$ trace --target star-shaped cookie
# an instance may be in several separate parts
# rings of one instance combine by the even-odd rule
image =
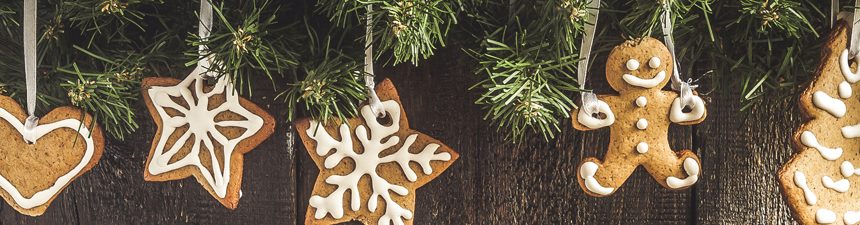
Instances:
[[[217,78],[217,83],[210,86],[202,76],[203,72],[193,72],[183,80],[168,78],[145,78],[142,85],[142,95],[150,113],[158,127],[145,167],[144,178],[148,181],[166,181],[182,179],[193,175],[202,186],[225,207],[235,209],[241,196],[240,192],[243,163],[243,154],[249,152],[272,134],[275,126],[274,118],[264,110],[244,98],[239,97],[228,77],[224,76]]]
[[[391,81],[386,79],[376,87],[376,92],[382,102],[386,117],[378,119],[367,104],[360,106],[360,118],[351,118],[343,123],[334,120],[323,123],[307,118],[296,121],[296,128],[309,154],[320,170],[307,208],[306,224],[335,224],[354,220],[367,224],[413,224],[414,217],[416,189],[429,182],[441,174],[458,158],[458,154],[448,146],[431,137],[409,128],[408,122],[397,92]]]

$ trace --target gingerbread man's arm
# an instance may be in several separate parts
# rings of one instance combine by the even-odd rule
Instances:
[[[676,123],[682,125],[692,125],[701,123],[705,119],[707,115],[707,111],[703,99],[695,92],[693,92],[693,96],[690,97],[688,108],[685,113],[683,101],[677,93],[673,92],[671,94],[675,96],[670,107],[669,117],[671,122]]]
[[[581,108],[572,110],[571,115],[572,123],[575,129],[585,131],[597,129],[609,126],[613,124],[615,120],[615,116],[611,109],[611,103],[617,101],[617,96],[603,95],[598,97],[597,107],[596,108],[601,117],[596,117],[593,115],[589,115]]]

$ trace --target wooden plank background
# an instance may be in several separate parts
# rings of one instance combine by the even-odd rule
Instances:
[[[704,123],[694,126],[673,126],[669,134],[674,149],[691,148],[702,158],[703,176],[694,187],[685,191],[669,191],[662,188],[640,167],[618,192],[609,197],[595,198],[586,196],[577,184],[576,168],[582,159],[590,156],[603,157],[608,141],[609,129],[587,132],[574,131],[567,121],[560,136],[548,143],[537,137],[520,144],[507,144],[490,124],[482,119],[485,111],[473,103],[478,93],[467,89],[481,78],[474,74],[470,58],[457,45],[450,45],[416,68],[409,65],[380,69],[377,76],[393,79],[413,128],[443,141],[461,154],[461,158],[439,178],[418,190],[415,224],[793,224],[792,219],[777,186],[775,172],[791,157],[790,137],[801,121],[795,97],[765,97],[764,103],[745,112],[738,112],[740,95],[735,89],[707,93],[709,116]],[[7,205],[0,206],[0,224],[302,224],[317,170],[286,118],[286,110],[268,85],[258,85],[263,89],[256,91],[252,99],[279,119],[275,134],[255,150],[245,156],[243,195],[237,210],[226,210],[191,178],[180,181],[151,183],[143,180],[144,163],[156,128],[148,114],[139,115],[140,128],[125,141],[108,140],[107,148],[99,164],[62,193],[42,217],[23,216]],[[593,76],[590,85],[602,94],[610,90],[604,79]],[[146,112],[144,105],[138,104],[139,112]]]

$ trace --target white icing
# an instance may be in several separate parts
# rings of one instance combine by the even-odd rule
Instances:
[[[856,169],[851,162],[847,161],[843,161],[843,162],[840,167],[840,171],[843,176],[847,178],[852,176],[853,175],[860,175],[860,169]]]
[[[832,211],[827,209],[821,208],[816,213],[816,222],[820,224],[830,224],[836,222],[837,218],[836,214]]]
[[[390,192],[405,197],[409,191],[405,187],[392,183],[377,173],[378,166],[388,163],[397,163],[408,181],[413,182],[418,181],[418,174],[410,167],[410,163],[419,165],[425,175],[433,174],[432,161],[451,161],[452,155],[446,152],[436,153],[440,145],[433,143],[426,145],[420,153],[411,153],[409,150],[416,141],[418,134],[408,135],[396,152],[383,156],[379,156],[382,152],[398,145],[401,141],[401,137],[395,135],[400,129],[401,106],[395,101],[389,100],[382,103],[383,108],[393,122],[390,126],[379,123],[370,107],[366,105],[362,107],[360,111],[361,117],[366,125],[358,125],[354,131],[355,136],[363,150],[360,154],[354,149],[353,140],[348,124],[341,124],[338,131],[342,140],[337,140],[326,131],[318,121],[311,121],[310,126],[306,132],[310,138],[317,142],[315,150],[319,156],[327,156],[324,162],[324,168],[331,169],[342,163],[344,158],[351,158],[355,165],[353,171],[345,175],[331,175],[325,179],[325,183],[337,186],[337,189],[326,197],[315,195],[310,198],[309,204],[317,210],[314,215],[316,219],[322,219],[329,213],[336,219],[342,218],[344,214],[343,202],[346,191],[350,191],[350,209],[357,212],[361,206],[361,196],[358,185],[363,176],[370,179],[372,192],[368,198],[367,207],[370,212],[375,212],[378,207],[378,199],[382,198],[385,204],[385,211],[377,224],[404,224],[404,220],[412,219],[413,213],[396,202]]]
[[[622,77],[624,81],[631,85],[640,87],[645,88],[651,88],[655,87],[665,80],[666,76],[666,71],[661,71],[652,78],[648,79],[644,79],[630,74],[624,74]]]
[[[200,75],[204,72],[197,69],[177,85],[164,87],[153,87],[147,91],[158,114],[163,122],[161,136],[152,154],[152,159],[147,168],[150,174],[156,175],[189,167],[196,168],[219,198],[226,197],[231,174],[231,158],[235,149],[240,142],[256,134],[264,125],[264,119],[249,111],[240,105],[240,100],[228,76],[222,76],[208,93],[204,89],[205,79]],[[245,129],[243,133],[238,137],[230,139],[215,128],[218,127],[233,127]],[[231,112],[242,116],[245,120],[225,121],[214,121],[217,114]],[[167,146],[168,139],[179,128],[184,126],[189,127],[171,146]],[[201,163],[200,152],[203,147],[208,151],[211,165],[211,171]],[[175,156],[189,141],[191,145],[190,153],[171,163]],[[214,107],[209,106],[210,98],[217,95],[223,95],[226,102]],[[217,155],[214,142],[222,146],[221,156],[225,165],[220,165]],[[167,113],[167,109],[178,111],[181,115],[171,115]],[[180,105],[173,98],[180,98],[187,106]]]
[[[817,197],[809,188],[805,174],[800,171],[796,171],[794,177],[794,179],[795,185],[799,187],[803,191],[805,199],[808,205],[815,205],[817,202]]]
[[[643,154],[648,153],[646,152],[650,149],[649,148],[648,144],[644,142],[641,142],[637,144],[636,149],[638,153]]]
[[[640,64],[641,63],[637,60],[635,59],[631,59],[626,62],[626,67],[627,69],[633,71],[631,70],[636,70],[639,68]]]
[[[697,161],[692,158],[686,158],[683,164],[686,172],[688,176],[686,178],[682,179],[671,176],[666,179],[667,185],[671,188],[675,189],[680,188],[691,186],[697,182],[700,169]]]
[[[86,124],[77,119],[66,119],[47,124],[41,124],[34,127],[30,130],[26,129],[23,123],[14,116],[4,109],[0,108],[0,118],[6,121],[22,135],[22,140],[26,134],[30,136],[31,140],[37,140],[43,136],[55,130],[65,128],[77,131],[80,135],[80,139],[87,145],[83,156],[76,166],[68,172],[57,178],[53,185],[45,189],[40,190],[28,198],[23,196],[20,192],[7,178],[0,175],[0,185],[12,198],[16,204],[25,209],[30,209],[44,204],[54,196],[78,175],[89,163],[94,154],[94,140]]]
[[[609,126],[613,124],[615,120],[614,114],[609,106],[606,102],[597,99],[597,106],[598,112],[594,113],[602,113],[606,116],[604,119],[600,119],[586,113],[584,109],[580,109],[577,117],[577,121],[583,125],[591,129],[595,129],[604,127]]]
[[[659,57],[653,56],[649,61],[649,67],[653,69],[654,69],[658,68],[661,64],[661,61]]]
[[[591,192],[596,194],[605,196],[613,192],[615,188],[608,188],[601,185],[594,177],[599,167],[596,163],[590,162],[584,162],[580,168],[580,175],[584,182],[587,189]]]
[[[850,187],[850,182],[846,179],[842,179],[838,181],[834,182],[831,177],[827,176],[823,176],[825,177],[822,177],[822,183],[824,187],[831,189],[840,193],[844,193],[848,191]]]
[[[856,223],[860,222],[860,211],[846,211],[843,215],[843,222],[846,224],[856,224]]]
[[[647,104],[647,98],[643,96],[640,96],[635,100],[635,104],[639,107],[645,107]]]
[[[833,161],[839,158],[843,154],[843,149],[839,148],[831,148],[821,145],[818,141],[816,137],[812,132],[808,131],[804,131],[801,135],[801,143],[808,147],[817,149],[820,154],[824,158],[828,160]]]
[[[841,98],[846,99],[850,98],[852,95],[852,89],[850,85],[847,81],[843,81],[839,84],[838,89],[838,93]]]
[[[855,138],[860,137],[860,124],[850,126],[842,127],[841,130],[843,137],[848,138]]]
[[[831,97],[827,94],[821,91],[817,91],[813,93],[813,103],[816,107],[826,111],[835,117],[840,118],[844,116],[846,112],[846,108],[845,104],[841,101],[837,99]]]
[[[849,55],[848,50],[847,49],[842,51],[842,53],[840,57],[840,65],[841,71],[846,80],[850,82],[851,83],[855,83],[860,80],[860,75],[853,71],[851,71],[850,64],[848,61]],[[860,65],[860,57],[854,57],[855,64],[856,64]]]
[[[637,128],[641,130],[643,130],[647,129],[648,125],[648,121],[646,119],[642,118],[641,118],[637,121],[636,126]]]
[[[706,108],[705,109],[704,101],[698,96],[691,96],[694,104],[689,107],[691,107],[691,111],[687,113],[683,112],[683,108],[680,97],[676,97],[673,101],[670,111],[670,120],[675,123],[679,123],[691,121],[695,121],[700,119],[704,116]]]

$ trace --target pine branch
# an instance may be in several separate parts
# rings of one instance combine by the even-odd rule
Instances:
[[[343,121],[358,114],[357,106],[359,102],[366,99],[365,88],[359,81],[363,75],[361,62],[341,52],[342,41],[333,37],[333,32],[329,32],[320,39],[319,35],[306,23],[308,31],[308,46],[299,66],[301,69],[297,77],[304,76],[303,80],[288,84],[289,88],[277,97],[283,98],[289,109],[288,120],[295,119],[295,112],[299,109],[298,105],[302,104],[312,118],[321,121],[329,121],[329,118],[338,118]]]
[[[393,64],[408,62],[418,66],[419,61],[431,57],[437,48],[445,45],[445,39],[452,25],[457,23],[456,12],[457,1],[445,0],[318,0],[317,4],[319,11],[328,16],[335,25],[344,28],[365,27],[366,6],[373,6],[374,11],[370,13],[373,18],[374,41],[377,46],[376,50],[378,59],[384,53],[393,51]],[[363,45],[364,39],[356,41]]]
[[[584,25],[585,7],[588,2],[581,1],[555,0],[533,1],[517,1],[509,5],[503,5],[496,2],[478,2],[482,7],[471,7],[491,9],[483,12],[474,12],[473,16],[484,29],[490,31],[485,34],[481,49],[468,51],[479,63],[477,72],[487,76],[484,80],[471,88],[485,91],[476,103],[488,110],[485,119],[490,120],[499,127],[499,131],[506,134],[506,139],[516,142],[522,141],[528,134],[539,133],[547,140],[554,137],[560,130],[561,118],[567,118],[570,110],[575,106],[569,97],[577,90],[572,72],[578,59],[576,40]],[[499,12],[511,12],[512,17],[498,17]]]
[[[223,3],[214,8],[215,21],[209,40],[205,40],[193,33],[188,41],[194,48],[185,54],[192,57],[207,57],[211,54],[219,66],[208,69],[230,76],[238,88],[240,93],[253,91],[251,77],[261,73],[272,80],[274,75],[281,74],[290,67],[297,65],[296,53],[291,51],[289,46],[295,42],[295,35],[289,35],[288,31],[294,24],[279,23],[278,15],[280,7],[271,5],[268,0],[254,1],[241,1],[239,5],[228,7]],[[209,49],[209,55],[199,56],[197,47],[201,45],[206,45]],[[238,23],[227,18],[243,18]],[[197,63],[196,59],[185,65],[189,66]]]

